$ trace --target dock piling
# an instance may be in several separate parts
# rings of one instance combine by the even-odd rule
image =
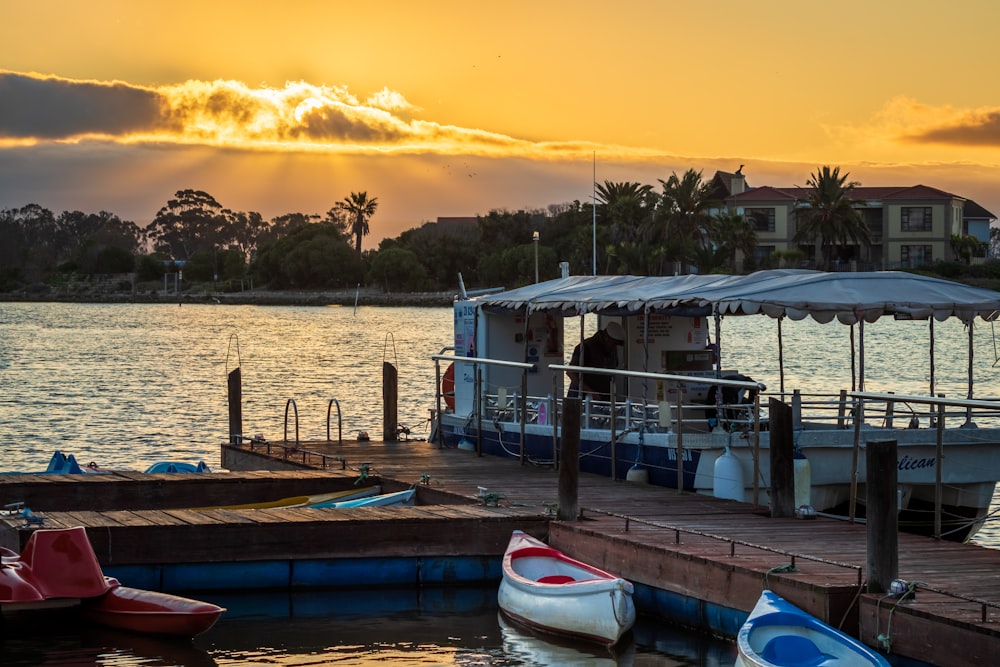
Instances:
[[[242,421],[242,410],[241,371],[241,367],[237,367],[228,374],[229,430],[230,444],[239,444],[238,440],[242,437],[243,430]]]
[[[771,501],[771,516],[777,518],[786,518],[795,516],[794,464],[794,442],[792,432],[792,410],[790,406],[774,398],[769,398],[770,457]]]
[[[866,442],[866,518],[867,540],[867,592],[880,594],[888,592],[891,582],[898,577],[898,544],[897,487],[897,440],[875,440]]]
[[[563,402],[563,430],[561,464],[559,466],[558,493],[558,520],[576,521],[579,515],[579,502],[578,498],[579,478],[579,459],[581,404],[579,398],[566,398]]]

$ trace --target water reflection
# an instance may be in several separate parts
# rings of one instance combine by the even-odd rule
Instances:
[[[499,666],[574,665],[667,667],[732,665],[735,656],[733,644],[668,627],[654,618],[641,616],[630,634],[613,651],[591,644],[534,634],[499,617],[495,586],[476,588],[332,591],[284,593],[212,595],[212,599],[229,610],[209,632],[187,641],[159,639],[82,624],[71,614],[16,616],[6,619],[0,651],[0,662],[4,667],[104,665],[118,667],[182,665],[186,667],[274,665],[444,665]]]

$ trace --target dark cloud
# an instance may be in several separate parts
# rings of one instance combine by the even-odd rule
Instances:
[[[107,84],[35,77],[9,72],[0,72],[0,137],[61,139],[90,134],[117,135],[162,128],[161,97],[155,92],[118,83]]]
[[[320,141],[345,140],[369,143],[380,143],[396,141],[407,138],[410,134],[405,126],[383,113],[380,118],[373,118],[371,114],[359,114],[355,108],[342,105],[326,105],[302,114],[300,125],[294,129],[294,135]]]
[[[928,130],[909,136],[910,140],[919,143],[939,143],[969,146],[1000,147],[1000,111],[995,111],[967,122]]]

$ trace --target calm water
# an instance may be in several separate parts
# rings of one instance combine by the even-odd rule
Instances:
[[[239,365],[242,371],[244,432],[278,440],[283,436],[286,405],[294,398],[301,439],[325,437],[327,408],[333,398],[341,405],[345,438],[362,431],[382,437],[382,362],[394,363],[399,375],[399,419],[417,437],[426,437],[434,393],[434,366],[430,357],[452,343],[452,316],[449,308],[328,307],[324,308],[197,305],[3,304],[0,312],[0,470],[43,470],[56,449],[109,468],[142,469],[161,460],[219,463],[219,444],[228,438],[227,373]],[[539,640],[499,625],[492,589],[477,603],[475,590],[451,605],[422,603],[418,591],[369,614],[358,610],[368,594],[335,598],[340,604],[323,607],[315,598],[286,598],[264,605],[255,599],[232,599],[220,624],[191,644],[177,645],[93,632],[68,624],[42,632],[10,624],[0,654],[2,665],[230,665],[409,664],[512,665],[545,664],[705,665],[732,664],[732,646],[643,621],[619,656],[599,655]],[[817,324],[810,321],[783,323],[786,389],[829,392],[850,387],[849,327]],[[928,323],[890,321],[865,327],[867,390],[926,394],[928,390]],[[765,317],[732,318],[723,321],[723,365],[765,382],[772,391],[779,389],[777,323]],[[967,378],[967,337],[960,322],[935,323],[937,392],[964,397]],[[992,327],[981,323],[974,336],[976,395],[1000,397],[1000,383]],[[980,531],[978,542],[1000,547],[1000,531],[994,523]],[[288,433],[295,437],[294,410]],[[579,336],[574,322],[567,336]]]

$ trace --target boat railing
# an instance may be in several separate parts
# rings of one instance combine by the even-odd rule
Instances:
[[[477,421],[477,429],[476,450],[477,454],[482,455],[482,421],[484,414],[485,397],[483,390],[483,367],[488,366],[518,369],[521,371],[520,414],[524,415],[527,411],[527,381],[528,373],[536,369],[537,365],[533,363],[519,362],[476,357],[439,354],[431,356],[435,363],[436,377],[436,407],[438,415],[442,414],[442,376],[440,370],[440,362],[461,363],[473,365],[475,375],[474,388],[475,394],[474,403],[476,407],[474,417]],[[526,453],[525,442],[525,422],[522,418],[520,432],[520,454],[521,464],[525,462]],[[439,445],[443,446],[443,433],[440,434]]]
[[[936,397],[866,392],[851,392],[847,395],[856,402],[854,409],[858,417],[855,422],[854,446],[849,513],[850,520],[854,520],[857,501],[857,493],[860,447],[860,433],[868,403],[904,402],[927,406],[936,413],[935,426],[937,432],[935,458],[934,538],[941,539],[943,495],[943,469],[946,464],[944,453],[944,432],[946,428],[947,408],[960,408],[965,419],[961,427],[968,428],[976,428],[973,416],[975,410],[986,411],[994,415],[1000,410],[1000,402],[996,401],[969,399],[949,399],[945,397]]]
[[[775,398],[791,404],[793,429],[797,431],[823,429],[852,429],[858,417],[863,428],[905,429],[934,428],[942,416],[950,425],[961,426],[976,425],[977,421],[995,427],[1000,421],[1000,401],[979,401],[972,405],[962,402],[969,399],[948,399],[940,394],[935,400],[942,401],[946,411],[942,414],[933,406],[929,396],[915,396],[886,392],[877,393],[882,399],[868,404],[863,414],[859,414],[856,400],[849,391],[843,390],[838,394],[816,393],[804,393],[796,390],[789,394],[774,394]]]
[[[605,426],[612,419],[623,419],[622,427],[629,430],[644,429],[648,432],[704,431],[712,429],[718,423],[731,430],[759,430],[761,423],[759,396],[765,385],[754,381],[704,377],[669,373],[596,368],[591,367],[554,364],[549,366],[552,371],[604,374],[628,379],[651,380],[671,389],[671,401],[666,394],[654,400],[645,398],[621,397],[617,395],[616,383],[612,382],[609,400],[605,401],[585,397],[582,408],[582,423],[594,427]],[[722,403],[722,392],[717,390],[715,400],[708,403],[690,400],[691,388],[713,386],[721,390],[727,387],[748,392],[746,402]]]
[[[645,372],[577,366],[549,365],[552,371],[576,371],[602,373],[618,377],[644,379],[670,383],[676,401],[650,400],[645,398],[619,397],[613,391],[608,401],[584,397],[581,413],[582,428],[613,428],[622,432],[707,432],[718,423],[731,430],[750,431],[760,428],[761,415],[758,402],[744,403],[724,403],[718,400],[710,404],[690,401],[688,389],[694,386],[712,385],[749,391],[756,396],[764,386],[752,381],[694,377],[687,375]],[[536,369],[535,364],[480,358],[434,355],[436,364],[445,361],[470,363],[477,369],[475,386],[478,393],[473,402],[479,408],[472,417],[500,423],[552,425],[555,438],[562,405],[562,387],[558,380],[554,381],[553,392],[545,396],[526,394],[527,373]],[[503,386],[485,387],[478,367],[490,365],[522,369],[521,391]],[[439,379],[437,392],[440,412],[441,391]]]

